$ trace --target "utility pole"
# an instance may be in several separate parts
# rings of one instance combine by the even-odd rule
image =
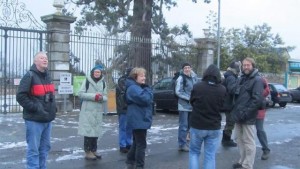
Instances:
[[[221,1],[220,3],[221,0],[218,0],[218,21],[217,36],[218,43],[217,46],[217,67],[220,68],[220,9],[221,3],[220,5]]]

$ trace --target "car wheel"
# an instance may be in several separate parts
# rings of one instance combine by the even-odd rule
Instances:
[[[292,98],[291,102],[293,102],[297,100],[294,100],[294,98],[292,94],[291,93],[291,98]]]
[[[281,102],[283,103],[279,103],[280,107],[285,107],[287,103],[288,102]]]

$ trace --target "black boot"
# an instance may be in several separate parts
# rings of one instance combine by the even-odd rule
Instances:
[[[226,135],[223,131],[222,145],[225,147],[237,147],[237,144],[232,140],[230,136]]]
[[[267,160],[269,157],[270,151],[265,150],[264,152],[263,150],[263,153],[261,157],[261,160]]]

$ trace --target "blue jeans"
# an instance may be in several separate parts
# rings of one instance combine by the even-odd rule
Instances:
[[[269,152],[270,150],[268,146],[268,142],[266,133],[263,126],[264,122],[264,119],[256,119],[256,124],[257,136],[260,143],[262,147],[262,150],[265,152]]]
[[[216,168],[215,161],[215,155],[219,145],[220,140],[221,130],[201,130],[193,128],[190,128],[190,141],[189,162],[189,169],[199,169],[200,167],[200,163],[199,161],[201,152],[201,148],[203,141],[204,143],[204,156],[203,169],[214,169]]]
[[[120,114],[119,117],[119,145],[121,149],[121,147],[124,148],[132,145],[132,130],[128,128],[126,124],[127,118],[126,114]]]
[[[25,120],[26,132],[27,151],[26,155],[27,161],[27,169],[46,169],[46,163],[47,157],[51,147],[50,142],[51,132],[52,128],[52,124],[51,122],[47,123],[42,123],[31,121]]]
[[[188,131],[188,120],[189,112],[183,111],[179,111],[179,120],[178,137],[178,141],[179,147],[181,147],[185,145],[186,145],[186,139]]]

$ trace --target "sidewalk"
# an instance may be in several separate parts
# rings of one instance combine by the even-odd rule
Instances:
[[[125,168],[125,163],[126,155],[120,153],[118,147],[118,129],[117,116],[104,116],[104,126],[105,132],[103,136],[98,142],[100,152],[103,156],[103,160],[91,161],[84,160],[83,143],[83,138],[77,135],[78,112],[71,112],[73,113],[59,114],[53,124],[52,140],[51,138],[52,148],[48,160],[48,169],[94,169],[98,168],[107,169],[121,169]],[[173,114],[164,114],[158,113],[154,118],[154,123],[151,130],[149,130],[147,140],[148,145],[146,155],[146,169],[184,169],[188,168],[188,153],[178,152],[177,147],[178,116]],[[17,114],[8,114],[6,115],[0,114],[0,152],[0,169],[18,169],[25,168],[25,151],[26,147],[24,125],[21,112]],[[261,152],[259,146],[257,149],[255,165],[255,169],[296,169],[300,168],[300,154],[299,150],[300,144],[300,136],[290,140],[282,140],[284,143],[270,144],[271,152],[271,156],[269,160],[265,161],[260,160]],[[220,146],[217,155],[217,169],[231,169],[231,165],[238,160],[238,148],[224,148]]]

